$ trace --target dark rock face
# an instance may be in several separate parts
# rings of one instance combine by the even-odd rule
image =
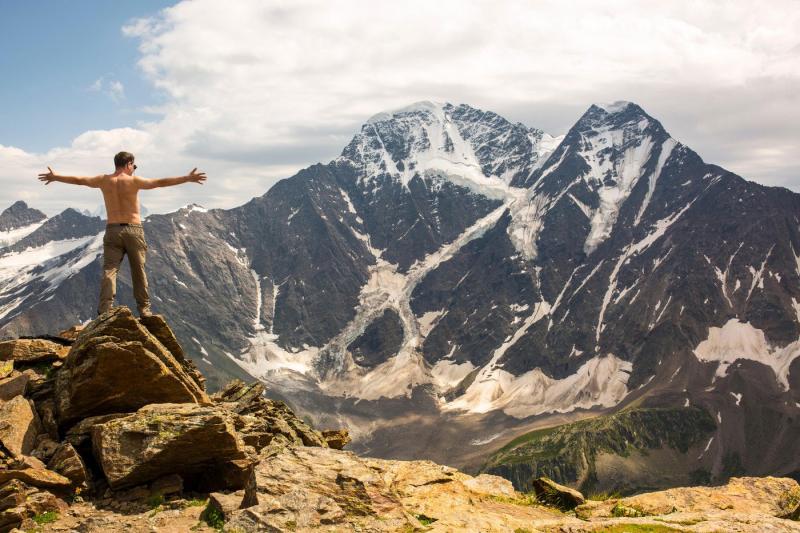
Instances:
[[[428,312],[447,311],[438,321],[426,338],[423,347],[424,358],[433,365],[445,356],[459,363],[468,361],[477,367],[487,364],[493,350],[515,331],[514,318],[530,314],[530,308],[541,300],[534,275],[517,255],[507,233],[510,217],[507,212],[497,224],[482,237],[466,245],[458,254],[425,277],[412,294],[412,309],[418,317]]]
[[[348,350],[353,354],[354,361],[361,367],[374,367],[398,352],[403,336],[403,330],[399,315],[394,310],[386,309],[382,316],[370,324],[361,336],[348,346]]]
[[[24,201],[17,201],[9,207],[4,210],[0,215],[0,231],[7,231],[27,226],[41,221],[47,218],[45,214],[38,210],[28,207]]]

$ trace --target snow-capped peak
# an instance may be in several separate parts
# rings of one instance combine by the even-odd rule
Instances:
[[[367,120],[367,124],[386,121],[391,119],[399,115],[419,112],[431,114],[438,117],[443,117],[443,107],[447,104],[445,103],[425,100],[392,110],[378,113],[374,115]]]
[[[595,103],[594,105],[602,109],[608,113],[611,114],[617,113],[625,110],[632,102],[621,100],[610,103]]]
[[[374,115],[362,127],[361,131],[345,149],[339,159],[351,162],[362,172],[362,180],[369,181],[378,176],[387,174],[407,184],[415,176],[433,175],[446,178],[491,197],[505,197],[509,185],[516,186],[557,146],[561,138],[548,135],[540,130],[509,122],[495,113],[482,111],[466,105],[421,101],[402,108]]]

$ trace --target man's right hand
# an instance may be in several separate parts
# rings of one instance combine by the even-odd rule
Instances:
[[[202,185],[207,178],[205,172],[197,172],[197,168],[194,168],[189,175],[185,176],[188,182],[193,182],[198,183]]]

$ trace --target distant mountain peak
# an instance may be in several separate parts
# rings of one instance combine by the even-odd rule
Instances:
[[[38,210],[30,208],[25,202],[20,200],[16,202],[4,210],[0,215],[0,231],[7,231],[32,225],[48,218],[45,214]]]
[[[409,105],[375,114],[367,120],[367,124],[386,121],[401,115],[415,113],[425,113],[441,117],[443,113],[443,109],[450,104],[425,100],[413,103]]]
[[[622,100],[621,100],[610,103],[598,103],[592,104],[610,114],[621,112],[628,108],[631,105],[636,105],[631,102]]]
[[[395,178],[406,184],[415,176],[437,175],[444,177],[457,177],[461,184],[493,197],[497,196],[496,189],[512,186],[527,177],[535,166],[558,145],[561,138],[551,136],[538,129],[511,122],[493,112],[480,110],[464,104],[455,105],[448,103],[421,101],[404,107],[376,114],[363,125],[361,131],[343,151],[340,159],[350,162],[363,173],[362,179],[370,180],[378,176],[387,175]]]

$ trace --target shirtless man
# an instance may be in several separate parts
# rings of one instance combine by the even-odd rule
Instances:
[[[177,185],[188,182],[203,183],[206,179],[205,173],[193,169],[189,175],[157,179],[147,179],[132,175],[137,167],[134,163],[134,156],[127,152],[120,152],[114,157],[115,173],[90,177],[58,176],[48,167],[48,173],[39,174],[39,179],[47,185],[53,181],[98,188],[102,191],[107,215],[107,225],[104,237],[104,260],[98,311],[98,315],[110,310],[116,293],[116,277],[124,254],[128,255],[132,279],[134,295],[140,316],[151,316],[151,311],[147,280],[144,268],[147,246],[141,222],[138,194],[139,190]]]

